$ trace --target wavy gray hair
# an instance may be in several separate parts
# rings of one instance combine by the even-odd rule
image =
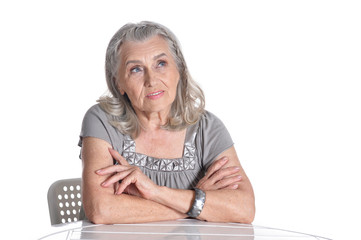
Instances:
[[[190,125],[195,124],[200,118],[204,111],[205,101],[203,92],[190,75],[178,41],[174,34],[167,28],[157,23],[144,21],[137,24],[129,23],[120,28],[111,39],[106,52],[106,58],[105,67],[107,86],[112,96],[103,96],[98,101],[100,105],[109,115],[111,124],[124,134],[130,135],[135,137],[139,135],[141,126],[127,94],[122,95],[117,86],[119,65],[120,66],[121,45],[128,41],[135,41],[137,42],[144,41],[156,35],[163,37],[167,42],[170,50],[175,61],[180,75],[180,79],[177,88],[176,98],[172,104],[170,113],[166,124],[161,128],[169,130],[180,130],[185,128]]]

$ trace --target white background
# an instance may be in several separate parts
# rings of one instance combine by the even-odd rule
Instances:
[[[106,47],[113,34],[125,23],[152,20],[168,26],[179,38],[191,73],[205,91],[207,108],[223,120],[232,136],[240,159],[253,184],[256,196],[257,212],[254,224],[287,229],[338,239],[358,239],[361,220],[360,172],[361,146],[361,10],[359,1],[239,1],[166,1],[63,1],[4,1],[0,3],[0,36],[1,172],[0,219],[2,231],[10,231],[16,239],[34,239],[51,232],[46,195],[50,184],[59,179],[81,177],[81,162],[79,158],[78,137],[84,113],[106,89],[103,66]]]

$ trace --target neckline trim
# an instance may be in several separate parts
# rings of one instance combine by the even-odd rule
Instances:
[[[143,154],[135,152],[136,147],[135,142],[129,135],[124,135],[123,153],[123,157],[125,157],[129,164],[155,171],[170,172],[177,172],[189,170],[194,170],[198,157],[197,159],[195,144],[195,140],[198,128],[198,124],[194,124],[187,128],[186,136],[184,144],[183,157],[181,158],[174,158],[170,159],[166,158],[157,158],[153,157]]]

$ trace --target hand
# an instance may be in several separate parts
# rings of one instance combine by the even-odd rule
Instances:
[[[214,161],[207,171],[205,175],[198,183],[195,187],[204,191],[208,190],[229,189],[237,189],[239,184],[236,184],[242,180],[241,175],[234,175],[241,169],[238,167],[224,167],[228,161],[228,157],[224,157],[220,159],[215,161]]]
[[[152,182],[148,177],[144,175],[142,171],[136,166],[129,165],[129,163],[116,151],[110,148],[109,147],[109,151],[112,156],[120,165],[114,165],[97,170],[96,173],[103,176],[106,175],[110,175],[101,185],[104,187],[109,187],[114,185],[116,195],[124,193],[137,196],[146,199],[151,199],[156,193],[156,189],[157,185]],[[121,183],[118,182],[121,180]]]

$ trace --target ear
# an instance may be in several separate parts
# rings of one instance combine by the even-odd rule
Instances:
[[[117,88],[118,86],[118,90],[122,96],[123,94],[124,96],[125,92],[121,87],[120,88],[118,84]]]
[[[121,95],[124,95],[125,93],[125,92],[121,86],[119,85],[122,85],[118,82],[116,82],[116,86]]]

